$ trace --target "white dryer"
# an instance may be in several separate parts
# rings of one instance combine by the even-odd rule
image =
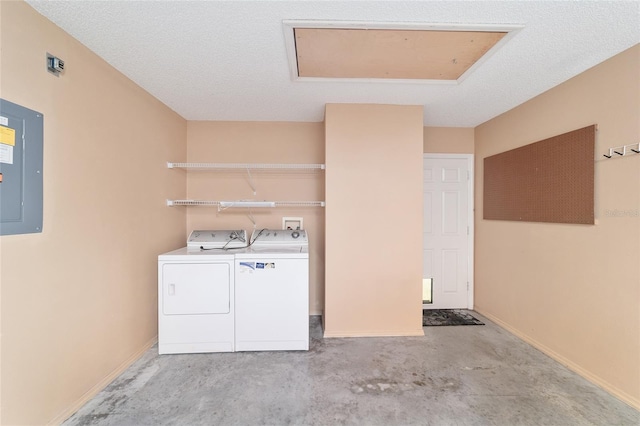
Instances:
[[[246,231],[242,230],[194,230],[191,233],[187,241],[187,247],[192,250],[219,250],[243,248],[248,245]]]
[[[307,234],[304,230],[263,230],[254,232],[251,238],[252,246],[235,256],[235,288],[236,318],[235,351],[287,350],[309,350],[309,258]]]
[[[235,348],[234,331],[235,316],[234,307],[234,279],[235,273],[234,250],[226,250],[232,247],[240,248],[246,246],[246,231],[229,231],[193,231],[189,238],[187,247],[162,254],[158,257],[158,349],[160,354],[219,352],[233,352]]]

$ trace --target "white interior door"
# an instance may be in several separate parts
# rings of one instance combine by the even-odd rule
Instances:
[[[423,303],[424,309],[448,309],[473,308],[472,261],[473,235],[472,178],[473,156],[469,154],[425,154],[424,159],[423,187],[424,195],[423,275],[425,286],[431,286],[430,303]]]

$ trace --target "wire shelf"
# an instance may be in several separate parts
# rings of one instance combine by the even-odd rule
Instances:
[[[227,170],[232,169],[273,170],[325,170],[325,164],[272,164],[264,163],[262,164],[256,163],[181,163],[167,162],[167,168],[174,168],[190,169],[203,170]]]
[[[275,203],[276,207],[325,207],[325,201],[276,201]]]
[[[204,200],[167,200],[167,205],[170,206],[219,206],[222,201]],[[276,207],[325,207],[325,201],[273,201]],[[242,206],[243,205],[234,206],[233,205],[228,208],[255,208]],[[225,203],[229,203],[229,201],[224,201]],[[247,201],[246,199],[241,201]]]

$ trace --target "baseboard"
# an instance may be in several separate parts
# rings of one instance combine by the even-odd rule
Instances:
[[[108,385],[117,377],[121,374],[131,365],[136,361],[150,348],[157,343],[157,336],[155,336],[140,349],[127,359],[114,370],[101,380],[89,390],[83,394],[80,398],[46,424],[49,425],[59,425],[66,420]]]
[[[640,411],[640,400],[632,396],[606,381],[581,367],[565,357],[559,354],[550,348],[516,329],[500,319],[477,308],[474,310],[498,325],[534,347],[553,359],[570,369],[592,383],[598,386],[635,409]]]
[[[412,331],[378,331],[374,332],[366,331],[350,331],[328,332],[325,329],[323,336],[325,338],[334,338],[357,337],[413,337],[417,336],[422,337],[424,336],[424,332],[422,328],[418,330]]]

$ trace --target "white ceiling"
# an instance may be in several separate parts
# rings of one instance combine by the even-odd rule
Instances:
[[[286,121],[323,121],[325,103],[374,103],[423,105],[425,126],[475,127],[640,42],[640,1],[466,1],[114,1],[56,1],[26,0],[37,10],[187,120]],[[295,82],[290,78],[282,20],[323,20],[465,24],[520,24],[525,26],[459,84],[367,82]],[[73,66],[72,61],[66,61],[67,70]]]

